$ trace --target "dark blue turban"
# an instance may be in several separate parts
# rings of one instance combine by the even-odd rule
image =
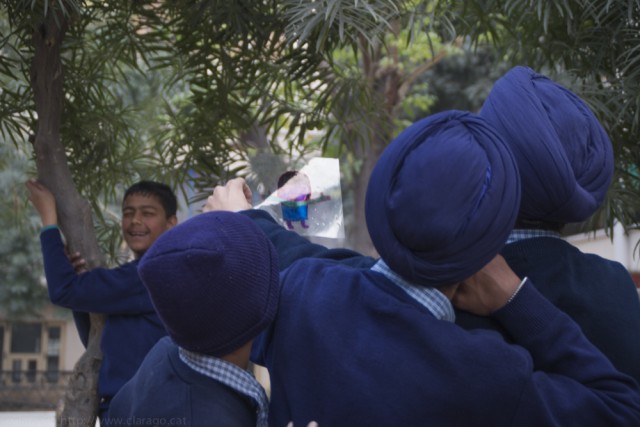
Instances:
[[[611,181],[613,173],[613,152],[610,140],[591,110],[579,97],[562,86],[526,67],[517,66],[497,81],[485,103],[480,114],[500,132],[515,156],[520,173],[522,186],[521,217],[525,219],[553,221],[562,223],[583,221],[593,214],[603,201]]]
[[[217,357],[231,353],[259,335],[272,321],[277,311],[280,288],[277,253],[268,238],[252,220],[241,214],[221,211],[199,214],[165,232],[158,238],[141,259],[138,266],[138,271],[156,310],[168,333],[176,344],[188,350]]]
[[[368,229],[376,250],[391,269],[414,284],[433,287],[454,284],[471,276],[491,260],[501,249],[516,219],[520,200],[520,184],[516,164],[509,149],[494,129],[476,114],[458,111],[447,111],[418,121],[402,132],[385,150],[376,164],[369,181],[366,197],[366,217]]]

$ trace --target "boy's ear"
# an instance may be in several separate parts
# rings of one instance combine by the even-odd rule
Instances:
[[[167,220],[170,226],[170,227],[174,227],[178,222],[177,216],[175,215],[171,215]]]

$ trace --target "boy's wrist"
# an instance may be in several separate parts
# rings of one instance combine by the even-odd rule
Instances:
[[[51,229],[59,229],[58,225],[56,224],[46,224],[48,225],[43,225],[40,229],[40,233],[44,232]]]
[[[42,225],[43,227],[53,225],[57,225],[57,215],[53,214],[55,215],[47,215],[41,216]]]

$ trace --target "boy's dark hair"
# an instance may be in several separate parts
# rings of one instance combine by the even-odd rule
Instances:
[[[280,188],[284,186],[289,180],[298,174],[298,171],[287,171],[280,175],[280,176],[277,183],[277,187]]]
[[[294,177],[298,175],[305,176],[306,178],[306,174],[303,174],[305,173],[294,170],[290,170],[281,174],[278,180],[277,185],[277,189],[281,188],[289,181]],[[309,200],[311,196],[311,193],[307,193],[305,196],[305,200]]]
[[[165,211],[167,218],[177,214],[177,199],[175,194],[171,188],[166,184],[154,181],[143,180],[131,185],[126,191],[123,198],[123,202],[129,195],[138,194],[157,197],[161,203]]]

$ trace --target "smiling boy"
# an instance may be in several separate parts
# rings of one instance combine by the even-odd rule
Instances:
[[[122,229],[125,241],[136,258],[140,258],[162,233],[177,224],[175,196],[168,187],[164,188],[164,184],[154,183],[146,181],[135,184],[127,190],[124,197],[122,209]]]
[[[31,179],[26,184],[31,202],[40,215],[43,226],[40,233],[45,273],[51,303],[73,310],[81,340],[86,346],[89,329],[89,312],[106,314],[106,322],[102,333],[101,346],[103,357],[98,384],[98,391],[100,398],[100,419],[106,413],[111,399],[126,381],[132,377],[148,352],[158,340],[167,334],[155,310],[137,271],[138,260],[144,254],[160,235],[177,224],[177,200],[172,190],[166,184],[150,181],[141,181],[128,188],[123,198],[121,227],[125,241],[134,255],[134,260],[112,269],[99,268],[79,273],[73,267],[82,264],[82,260],[76,256],[74,264],[67,258],[61,233],[57,225],[56,201],[52,193],[43,184]]]

